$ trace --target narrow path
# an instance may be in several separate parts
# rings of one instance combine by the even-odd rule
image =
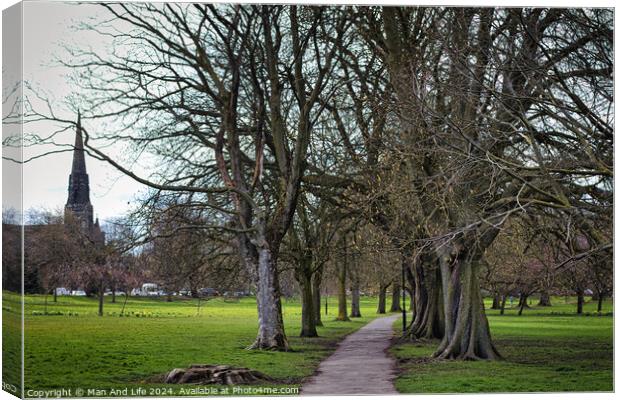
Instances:
[[[339,345],[336,351],[328,358],[320,363],[317,374],[302,386],[300,394],[319,394],[323,395],[336,394],[396,394],[397,392],[392,382],[395,377],[395,361],[386,354],[393,334],[392,324],[400,315],[392,315],[376,319],[345,338]]]

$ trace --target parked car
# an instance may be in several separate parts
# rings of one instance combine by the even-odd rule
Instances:
[[[60,287],[55,289],[56,293],[56,295],[71,295],[71,291],[66,288],[62,287]]]
[[[199,293],[201,296],[205,296],[210,297],[219,296],[219,292],[216,289],[212,288],[201,288],[200,290],[199,288]]]
[[[73,290],[71,293],[72,296],[86,296],[86,294],[84,290]]]

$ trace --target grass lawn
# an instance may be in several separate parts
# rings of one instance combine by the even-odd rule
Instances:
[[[376,298],[362,298],[362,318],[347,322],[334,321],[337,310],[336,298],[329,298],[329,314],[323,317],[325,326],[319,328],[320,338],[302,339],[297,337],[300,326],[300,303],[296,300],[282,300],[286,331],[293,351],[285,353],[245,350],[255,337],[257,327],[255,301],[250,298],[231,303],[220,299],[203,302],[199,314],[196,300],[176,300],[171,303],[155,299],[131,298],[126,308],[127,316],[121,317],[122,297],[113,305],[106,296],[105,317],[97,317],[97,300],[83,297],[60,297],[55,304],[48,297],[48,313],[57,315],[44,315],[44,296],[27,296],[25,310],[26,316],[25,389],[46,390],[60,388],[104,389],[143,388],[147,390],[173,388],[174,392],[159,392],[163,395],[180,395],[179,386],[148,383],[149,378],[192,363],[224,364],[255,369],[274,377],[277,383],[269,386],[298,387],[303,379],[313,373],[320,361],[329,355],[338,341],[376,317]],[[515,303],[502,317],[496,310],[487,310],[494,340],[505,360],[497,362],[434,361],[428,358],[438,343],[413,343],[397,344],[390,350],[399,360],[400,375],[395,382],[398,391],[405,393],[521,392],[570,391],[612,391],[613,359],[611,302],[604,303],[604,316],[595,315],[596,302],[587,302],[584,316],[575,316],[575,299],[553,298],[553,307],[531,307],[518,317]],[[4,292],[3,331],[5,342],[18,349],[19,341],[19,298]],[[19,362],[19,352],[4,351],[5,379],[18,380],[17,369],[7,368]],[[399,319],[394,325],[397,331],[402,326]]]
[[[576,316],[576,298],[552,298],[553,307],[535,307],[536,301],[532,298],[532,308],[524,310],[523,316],[517,316],[516,301],[513,308],[507,309],[505,315],[499,315],[499,310],[490,310],[490,301],[485,305],[495,345],[506,360],[497,362],[437,361],[429,359],[438,342],[396,344],[390,350],[397,357],[401,372],[395,383],[398,391],[404,393],[515,392],[584,391],[613,391],[613,332],[612,301],[605,302],[602,316],[596,315],[596,301],[589,301],[584,308],[586,315]],[[394,325],[396,330],[401,330],[400,318]]]
[[[2,315],[2,380],[6,391],[18,396],[21,392],[21,337],[20,333],[21,329],[21,303],[18,296],[3,292]]]
[[[301,308],[298,300],[283,300],[283,309],[286,331],[293,351],[287,352],[252,351],[244,349],[253,342],[257,331],[257,313],[254,299],[246,298],[234,303],[218,299],[203,302],[199,314],[196,300],[176,300],[172,303],[156,299],[130,298],[126,310],[127,316],[120,317],[123,297],[112,305],[110,297],[106,297],[105,316],[97,317],[97,300],[83,297],[59,297],[56,304],[48,296],[48,313],[61,315],[44,315],[44,296],[27,296],[25,308],[25,389],[42,390],[56,388],[153,388],[167,385],[145,383],[148,379],[176,368],[196,363],[230,365],[258,370],[276,379],[279,386],[296,387],[306,377],[312,374],[320,361],[328,356],[338,341],[376,317],[376,298],[363,298],[361,304],[363,317],[347,322],[334,321],[338,307],[335,298],[329,298],[329,315],[322,315],[325,326],[319,328],[320,338],[299,339]],[[19,301],[5,292],[6,304]],[[167,395],[180,393],[162,392]]]

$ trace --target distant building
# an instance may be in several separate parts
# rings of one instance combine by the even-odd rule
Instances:
[[[4,289],[16,292],[21,291],[21,276],[24,280],[24,292],[29,293],[36,293],[41,291],[38,265],[29,261],[30,256],[36,246],[40,246],[41,240],[46,240],[55,235],[61,235],[60,224],[32,224],[23,226],[24,242],[24,271],[22,271],[21,256],[21,226],[12,224],[2,223],[3,247],[3,267],[2,276]],[[91,243],[95,246],[102,246],[105,242],[105,234],[100,227],[98,218],[94,218],[93,207],[90,201],[89,177],[86,170],[85,155],[80,115],[78,114],[72,165],[68,185],[68,196],[64,211],[64,220],[65,226],[72,217],[87,238],[87,242]]]
[[[101,231],[98,219],[93,220],[93,207],[90,201],[89,177],[86,171],[85,154],[83,140],[80,114],[78,112],[78,116],[73,155],[73,159],[71,172],[69,176],[68,191],[68,197],[64,212],[66,221],[71,215],[79,220],[82,227],[87,235],[94,243],[101,244],[105,243],[105,234]]]

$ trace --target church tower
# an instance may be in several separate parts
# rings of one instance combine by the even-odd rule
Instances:
[[[90,202],[89,189],[89,177],[86,171],[85,156],[80,115],[78,111],[78,116],[73,157],[72,169],[69,177],[68,196],[67,202],[65,206],[65,219],[68,217],[69,213],[74,217],[80,220],[82,227],[88,231],[91,231],[93,227],[93,208]]]
[[[85,156],[80,115],[78,111],[78,115],[71,173],[69,177],[68,194],[68,198],[65,207],[65,223],[70,215],[78,220],[82,228],[87,234],[91,241],[99,245],[105,244],[105,235],[100,227],[98,217],[94,222],[93,215],[93,207],[90,201],[89,177],[86,171]]]

